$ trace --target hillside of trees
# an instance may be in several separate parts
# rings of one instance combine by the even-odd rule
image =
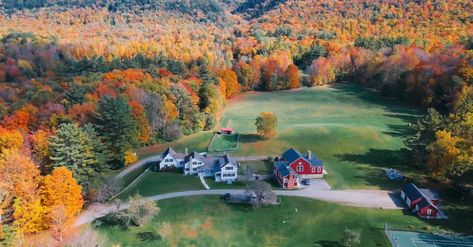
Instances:
[[[272,91],[339,83],[357,83],[418,107],[429,109],[427,115],[413,127],[407,146],[411,149],[414,163],[430,172],[433,178],[470,190],[473,185],[473,2],[466,0],[387,1],[383,0],[322,0],[318,1],[284,0],[201,0],[197,1],[161,0],[128,0],[20,1],[4,0],[0,10],[0,209],[2,223],[10,230],[27,236],[56,227],[49,224],[54,217],[73,217],[84,204],[95,200],[97,191],[91,185],[93,177],[110,169],[118,169],[136,160],[133,149],[152,144],[168,142],[196,132],[213,129],[219,122],[226,99],[242,92],[255,90]],[[53,186],[65,186],[64,191],[74,191],[53,199],[48,191]],[[59,203],[71,200],[66,206]]]

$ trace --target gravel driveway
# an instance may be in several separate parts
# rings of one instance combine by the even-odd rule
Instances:
[[[399,200],[399,196],[389,191],[371,190],[319,190],[315,189],[316,186],[320,186],[322,185],[314,182],[314,187],[297,190],[277,190],[273,191],[278,195],[285,196],[294,196],[314,199],[332,202],[344,205],[368,208],[393,209],[399,209],[403,207]],[[89,223],[96,219],[111,213],[115,208],[111,205],[94,203],[76,219],[75,226],[79,226],[83,224]],[[179,197],[207,195],[222,195],[226,193],[240,193],[245,191],[243,190],[228,189],[230,190],[206,190],[186,191],[169,193],[143,198],[149,200],[160,200]],[[128,205],[124,204],[119,209],[126,209]]]

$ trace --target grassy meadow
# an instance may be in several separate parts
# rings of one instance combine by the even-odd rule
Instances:
[[[227,152],[236,156],[253,155],[267,155],[274,156],[279,155],[288,148],[293,147],[302,152],[309,150],[315,155],[324,161],[328,174],[326,179],[334,189],[396,189],[403,183],[388,181],[383,175],[382,168],[392,167],[400,169],[409,176],[417,172],[412,170],[402,154],[403,142],[408,123],[415,121],[420,114],[419,110],[396,101],[388,99],[355,85],[339,85],[335,87],[304,88],[299,90],[272,92],[253,92],[241,95],[229,101],[223,115],[222,126],[233,127],[240,135],[239,149]],[[258,114],[264,111],[273,112],[278,118],[278,136],[268,140],[262,140],[256,134],[254,122]],[[183,151],[186,146],[191,150],[206,151],[212,137],[213,132],[210,131],[183,137],[178,141],[168,144],[179,151]],[[162,151],[167,145],[158,145],[145,148],[138,152],[142,158]]]
[[[239,136],[238,134],[224,135],[215,134],[212,140],[209,145],[208,150],[209,152],[218,151],[227,151],[236,150],[238,147],[238,142]]]
[[[303,152],[310,151],[324,161],[329,174],[325,178],[334,189],[398,189],[406,182],[390,181],[383,175],[382,168],[392,167],[399,169],[412,180],[424,185],[436,187],[436,183],[430,183],[419,170],[415,170],[403,156],[403,142],[408,123],[415,121],[422,112],[396,101],[387,99],[353,85],[340,85],[333,88],[306,88],[298,90],[268,93],[256,92],[246,94],[229,101],[221,125],[232,127],[240,134],[239,149],[230,153],[236,156],[257,155],[278,155],[289,147],[294,147]],[[362,241],[359,246],[389,246],[382,229],[384,222],[401,229],[436,231],[444,230],[470,234],[473,224],[471,200],[455,197],[453,192],[439,186],[443,200],[442,205],[449,215],[449,220],[422,220],[400,210],[383,210],[348,207],[310,199],[282,197],[282,205],[254,210],[244,206],[229,205],[221,202],[216,196],[177,198],[160,201],[161,213],[144,227],[124,230],[116,226],[100,226],[100,231],[115,243],[123,247],[132,246],[340,246],[339,240],[345,227],[361,229]],[[173,172],[168,173],[148,172],[137,184],[121,195],[123,199],[136,192],[146,196],[183,190],[204,189],[198,178]],[[184,137],[170,144],[148,147],[138,151],[141,158],[158,153],[169,145],[181,152],[186,147],[205,152],[213,135],[212,130]],[[256,134],[254,123],[256,116],[263,111],[271,111],[278,116],[278,137],[263,141]],[[205,179],[211,188],[245,188],[245,183],[240,181],[230,185],[215,182],[210,178]],[[269,171],[271,167],[264,162],[242,163],[242,167],[252,165],[260,172]],[[153,233],[158,233],[163,238],[159,241],[149,240]]]
[[[414,216],[404,216],[400,210],[389,210],[367,209],[341,206],[330,203],[300,198],[283,197],[281,205],[255,210],[246,205],[232,205],[224,203],[216,196],[178,198],[157,202],[162,211],[151,222],[140,228],[123,229],[118,226],[111,226],[103,225],[98,229],[114,243],[119,243],[121,247],[138,246],[243,246],[338,246],[344,228],[361,229],[361,242],[359,246],[389,246],[383,231],[384,222],[389,222],[391,226],[421,230],[426,227],[424,222]],[[157,233],[163,238],[155,242],[149,238],[150,233]]]

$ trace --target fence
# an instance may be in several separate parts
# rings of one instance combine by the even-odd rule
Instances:
[[[242,181],[247,181],[264,180],[269,180],[274,178],[274,174],[255,174],[251,175],[238,175],[238,176],[237,180]]]
[[[271,156],[248,156],[244,157],[235,157],[233,158],[237,161],[252,161],[267,160],[271,158]]]
[[[391,243],[392,247],[400,247],[399,242],[399,238],[394,236],[394,234],[392,233],[390,228],[388,224],[386,222],[384,225],[384,229],[390,243]]]

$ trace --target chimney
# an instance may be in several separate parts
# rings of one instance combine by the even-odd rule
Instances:
[[[188,148],[186,146],[185,151],[185,155],[188,155]]]
[[[312,155],[310,150],[308,151],[307,152],[307,158],[310,159],[312,158]]]

